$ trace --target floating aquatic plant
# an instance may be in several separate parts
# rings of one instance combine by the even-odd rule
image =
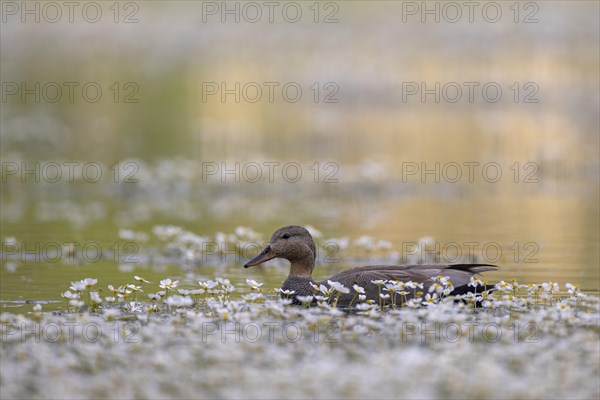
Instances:
[[[490,395],[499,393],[484,377],[485,365],[470,355],[483,353],[493,357],[499,369],[493,375],[504,380],[503,390],[524,396],[525,376],[528,384],[537,379],[543,383],[552,373],[548,359],[570,357],[591,367],[577,372],[590,383],[598,366],[596,361],[600,302],[598,297],[581,293],[576,286],[568,284],[563,292],[552,283],[553,298],[530,301],[526,288],[509,281],[507,290],[484,295],[479,282],[473,282],[473,292],[458,296],[438,294],[438,286],[393,308],[360,299],[361,287],[344,288],[355,292],[357,300],[350,314],[335,307],[335,296],[344,287],[317,287],[315,296],[296,297],[301,306],[290,305],[294,293],[281,293],[287,298],[274,297],[255,290],[234,298],[224,293],[235,293],[233,284],[226,279],[214,279],[188,288],[179,286],[167,297],[152,292],[147,302],[135,301],[109,302],[92,292],[92,301],[104,300],[96,308],[70,307],[71,313],[62,315],[43,313],[40,307],[36,307],[30,317],[5,314],[0,315],[0,326],[3,337],[3,363],[33,359],[39,362],[53,350],[45,344],[67,343],[66,349],[54,355],[53,362],[60,364],[75,356],[95,354],[110,362],[131,365],[131,380],[142,382],[133,365],[162,363],[164,370],[191,370],[191,366],[207,364],[231,374],[231,361],[257,357],[265,361],[272,373],[269,378],[275,382],[287,382],[284,365],[292,360],[303,363],[292,350],[294,343],[310,343],[311,377],[295,376],[304,383],[296,387],[297,392],[304,395],[303,387],[327,374],[329,362],[364,371],[365,365],[378,374],[366,376],[357,373],[351,380],[365,386],[381,372],[379,363],[402,359],[412,364],[403,375],[394,377],[405,385],[422,378],[424,369],[441,364],[440,374],[429,375],[430,385],[441,385],[454,394],[464,389],[466,374],[459,385],[444,380],[442,370],[453,365],[458,357],[466,358],[477,368],[469,369],[469,376],[480,380]],[[417,285],[393,281],[382,281],[383,296],[419,289]],[[554,395],[561,395],[566,390],[580,390],[580,394],[596,395],[596,388],[590,384],[575,386],[554,386]],[[236,374],[250,380],[240,383],[246,387],[253,387],[247,369],[240,369]],[[94,367],[95,382],[106,374],[99,365]],[[22,346],[35,341],[39,338],[35,352],[30,353]],[[70,290],[62,294],[65,298],[78,301],[78,295]],[[487,300],[486,307],[475,308],[471,303],[476,301]],[[243,282],[251,288],[263,286],[259,281]],[[122,292],[127,285],[117,288],[112,285],[112,294]],[[19,351],[29,354],[28,358],[18,358]],[[515,361],[522,366],[513,371],[511,366]],[[11,374],[3,367],[4,378]],[[527,368],[528,374],[518,373],[523,368]],[[77,284],[70,284],[74,288],[83,288]],[[436,280],[443,287],[443,278]],[[458,368],[454,374],[464,374]]]

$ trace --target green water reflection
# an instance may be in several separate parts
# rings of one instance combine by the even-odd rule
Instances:
[[[600,262],[598,71],[598,2],[540,2],[539,24],[516,24],[509,16],[496,23],[422,23],[417,17],[401,23],[402,2],[340,2],[337,24],[315,24],[310,18],[296,23],[202,23],[201,2],[140,2],[139,24],[116,24],[108,19],[92,25],[82,21],[48,24],[23,24],[17,19],[2,24],[2,81],[44,86],[49,82],[95,82],[106,94],[99,102],[63,98],[56,102],[13,95],[2,101],[0,128],[2,166],[0,236],[3,242],[0,287],[1,309],[20,312],[31,308],[4,301],[31,300],[58,300],[71,281],[92,277],[99,278],[99,288],[131,282],[134,274],[150,279],[153,292],[162,277],[180,278],[184,287],[192,287],[197,279],[223,276],[242,286],[246,276],[265,282],[267,290],[277,287],[285,277],[285,268],[271,266],[244,271],[242,261],[221,266],[209,263],[186,269],[176,262],[158,264],[143,260],[126,272],[120,263],[106,259],[82,265],[17,258],[7,258],[6,242],[15,239],[25,251],[52,243],[99,243],[103,248],[119,241],[119,228],[150,233],[155,225],[176,225],[206,237],[247,225],[267,238],[274,229],[287,224],[314,225],[328,238],[371,236],[388,242],[402,255],[407,244],[429,236],[443,247],[455,243],[466,253],[470,243],[476,243],[475,257],[487,243],[501,249],[500,271],[486,275],[492,280],[516,278],[525,283],[546,281],[575,282],[588,291],[598,291]],[[206,95],[206,82],[236,88],[236,84],[293,83],[303,89],[303,97],[296,103],[283,99],[255,101]],[[405,97],[406,84],[417,82],[429,87],[464,88],[465,81],[502,88],[503,97],[494,103],[479,95],[473,100],[447,101],[445,94]],[[316,279],[370,260],[347,257],[334,264],[318,266]],[[135,102],[123,101],[133,86]],[[64,308],[64,302],[45,306],[48,310]],[[75,165],[74,177],[70,179],[68,165]],[[63,175],[57,179],[55,165],[60,167]],[[323,101],[331,93],[337,102]],[[115,83],[121,92],[115,102]],[[276,169],[271,180],[269,165]]]

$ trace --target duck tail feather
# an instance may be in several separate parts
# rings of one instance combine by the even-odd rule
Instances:
[[[452,269],[465,271],[478,274],[484,272],[489,271],[493,271],[497,270],[498,266],[491,264],[451,264],[448,268]]]

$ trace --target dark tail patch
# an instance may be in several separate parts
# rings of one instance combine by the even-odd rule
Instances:
[[[496,290],[495,285],[493,285],[487,284],[489,285],[479,286],[477,288],[471,287],[467,285],[463,285],[458,287],[455,287],[453,291],[450,293],[453,295],[462,295],[466,294],[470,292],[480,294],[485,291],[492,292]]]

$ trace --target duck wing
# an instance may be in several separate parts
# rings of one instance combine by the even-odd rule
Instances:
[[[456,288],[469,284],[471,276],[487,271],[497,270],[497,266],[489,264],[436,264],[432,265],[381,265],[357,267],[339,273],[328,279],[340,283],[349,288],[355,284],[361,286],[365,289],[368,298],[377,298],[380,289],[371,281],[378,280],[395,280],[405,282],[411,281],[417,283],[423,283],[425,288],[434,281],[430,279],[439,276],[448,276],[454,287]]]

